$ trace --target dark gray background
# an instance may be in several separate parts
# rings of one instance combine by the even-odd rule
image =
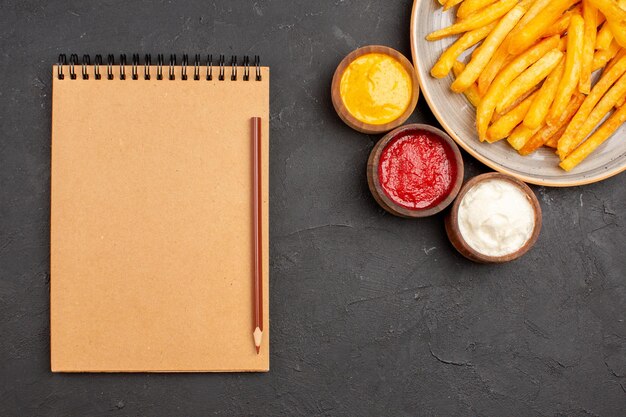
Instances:
[[[392,46],[409,56],[410,1],[368,0],[203,1],[2,1],[0,9],[0,416],[242,416],[246,415],[429,416],[626,416],[626,228],[626,178],[624,174],[594,185],[565,189],[534,187],[544,211],[544,227],[536,247],[521,260],[502,266],[478,266],[463,259],[447,242],[441,216],[420,220],[403,220],[386,214],[372,199],[366,186],[365,167],[368,154],[378,137],[362,135],[345,126],[335,114],[328,95],[333,71],[342,58],[358,46],[377,43]],[[261,54],[263,63],[271,66],[271,370],[270,374],[120,375],[52,375],[49,370],[49,218],[51,67],[59,53],[135,53]],[[411,120],[437,124],[423,99]],[[466,178],[487,170],[465,154]]]

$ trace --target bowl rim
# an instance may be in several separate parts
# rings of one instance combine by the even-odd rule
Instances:
[[[377,202],[386,210],[392,214],[402,217],[411,218],[418,218],[431,216],[442,211],[452,203],[458,194],[463,183],[464,173],[464,164],[462,156],[456,143],[443,131],[431,125],[421,124],[409,124],[399,127],[388,133],[384,137],[379,140],[370,153],[367,166],[367,177],[370,190]],[[453,153],[456,166],[456,175],[453,186],[448,194],[442,201],[435,205],[426,209],[419,209],[417,210],[409,209],[398,204],[388,197],[380,182],[378,171],[380,161],[380,157],[383,151],[391,141],[401,136],[409,131],[419,131],[421,130],[434,134],[450,147]]]
[[[403,124],[415,110],[418,100],[420,92],[420,84],[414,66],[405,56],[395,49],[381,45],[369,45],[358,48],[344,57],[337,67],[334,73],[331,85],[331,96],[333,105],[338,115],[347,125],[360,132],[368,134],[377,134],[387,132]],[[392,121],[384,124],[372,124],[363,122],[355,118],[347,109],[341,97],[340,89],[341,79],[346,68],[356,59],[360,57],[372,53],[378,53],[390,56],[399,62],[412,79],[412,95],[408,106],[400,116]]]
[[[474,177],[467,181],[460,190],[456,199],[446,219],[446,231],[450,240],[459,253],[471,260],[481,263],[502,263],[511,261],[522,256],[532,248],[538,239],[542,226],[542,211],[538,200],[535,194],[527,184],[517,178],[510,175],[497,172],[489,172]],[[466,193],[480,183],[486,181],[496,179],[507,181],[520,189],[527,197],[534,212],[534,227],[531,235],[522,247],[512,253],[500,256],[492,256],[486,255],[472,248],[465,240],[460,230],[458,219],[458,215],[459,207]]]

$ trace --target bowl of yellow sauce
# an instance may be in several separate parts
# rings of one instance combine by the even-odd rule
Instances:
[[[415,71],[410,61],[399,52],[389,47],[375,45],[360,48],[347,55],[338,66],[333,78],[331,90],[332,99],[335,109],[342,120],[351,127],[360,132],[371,134],[387,132],[401,125],[411,114],[414,110],[419,96],[419,87]]]

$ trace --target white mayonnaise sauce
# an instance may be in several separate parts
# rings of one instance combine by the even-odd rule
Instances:
[[[510,254],[521,248],[531,236],[534,228],[534,210],[525,193],[509,181],[497,179],[493,179],[480,182],[471,188],[463,197],[458,210],[458,222],[461,235],[468,245],[475,250],[487,256],[502,256]]]

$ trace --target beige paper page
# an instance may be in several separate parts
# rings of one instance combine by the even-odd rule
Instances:
[[[64,81],[57,79],[57,67],[53,68],[51,215],[51,361],[52,371],[77,372],[137,372],[267,371],[269,367],[269,269],[268,256],[269,68],[262,68],[262,81],[242,81],[240,66],[238,81],[230,81],[230,68],[226,68],[226,81],[212,80],[193,80],[193,67],[188,67],[189,80],[180,80],[180,67],[176,68],[177,80],[168,80],[166,66],[163,80],[156,80],[156,67],[151,68],[152,80],[144,80],[141,68],[138,81],[130,79],[131,67],[126,67],[127,80],[120,80],[118,67],[114,69],[115,80],[95,80],[90,66],[90,80],[83,80],[78,67],[76,79],[70,79],[66,65]],[[252,146],[250,117],[262,116],[263,152],[263,198],[264,332],[260,355],[256,353],[252,335],[253,301]]]

